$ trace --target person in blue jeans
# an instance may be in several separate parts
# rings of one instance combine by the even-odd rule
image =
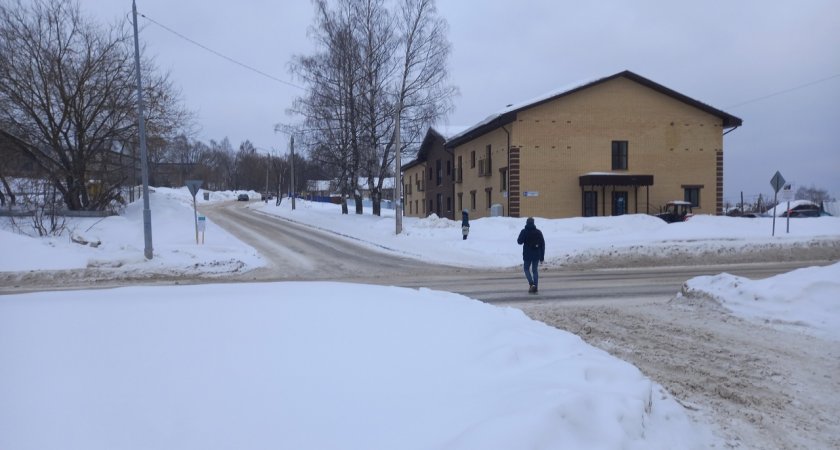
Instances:
[[[542,232],[536,228],[533,217],[529,217],[526,221],[526,225],[521,231],[516,242],[523,247],[523,266],[526,278],[529,284],[529,293],[538,293],[538,266],[540,262],[544,262],[545,250],[545,242]]]

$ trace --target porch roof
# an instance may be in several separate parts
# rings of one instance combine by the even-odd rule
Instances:
[[[606,173],[593,173],[582,174],[579,178],[579,186],[649,186],[653,185],[653,175],[643,174],[628,174]]]

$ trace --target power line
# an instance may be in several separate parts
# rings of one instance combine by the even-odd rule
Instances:
[[[813,81],[800,85],[780,91],[733,105],[727,107],[724,109],[730,109],[739,107],[748,104],[760,101],[769,98],[784,94],[830,80],[836,78],[840,77],[840,73],[824,78]]]
[[[274,81],[293,87],[303,90],[307,90],[303,87],[276,77],[232,58],[206,46],[162,24],[142,13],[138,12],[138,15],[178,37],[195,45],[213,54],[226,60]]]

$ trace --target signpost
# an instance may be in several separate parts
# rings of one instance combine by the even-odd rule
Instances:
[[[781,197],[780,201],[787,203],[786,212],[787,217],[786,224],[786,233],[789,234],[790,216],[790,202],[793,198],[793,193],[791,189],[791,184],[785,184],[781,192]]]
[[[195,225],[195,231],[196,243],[199,244],[199,229],[197,212],[196,203],[196,196],[198,191],[203,184],[203,180],[186,180],[185,182],[192,196],[193,200],[194,211]]]
[[[197,228],[199,233],[200,231],[201,240],[201,244],[205,243],[204,242],[204,237],[206,226],[206,217],[202,215],[199,215],[198,217],[197,224]]]
[[[779,192],[785,184],[785,179],[778,170],[772,178],[770,183],[774,190],[774,203],[775,205],[773,209],[773,221],[772,236],[776,235],[775,234],[775,221],[778,205],[777,197]]]

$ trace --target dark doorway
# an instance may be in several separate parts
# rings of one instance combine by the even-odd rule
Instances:
[[[612,215],[616,216],[621,215],[627,214],[628,195],[627,191],[613,191],[612,208]]]
[[[583,217],[590,217],[597,216],[597,192],[593,191],[584,191],[583,194]]]

